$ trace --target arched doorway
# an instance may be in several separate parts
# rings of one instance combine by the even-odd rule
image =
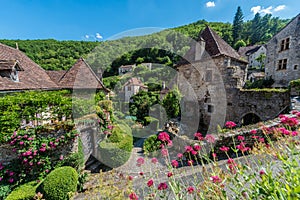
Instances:
[[[259,116],[253,113],[249,113],[245,115],[244,116],[241,121],[241,124],[244,125],[254,124],[260,122],[261,120]]]

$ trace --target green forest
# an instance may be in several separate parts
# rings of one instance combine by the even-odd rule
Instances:
[[[81,57],[85,58],[94,70],[101,69],[104,73],[104,77],[117,75],[117,70],[119,66],[129,64],[138,64],[144,62],[160,63],[172,67],[186,52],[192,39],[197,39],[200,31],[209,26],[214,30],[226,41],[232,46],[237,49],[241,46],[256,44],[261,44],[266,42],[275,34],[288,23],[289,19],[280,19],[269,14],[261,16],[258,12],[252,20],[244,21],[244,17],[241,9],[239,6],[233,18],[233,23],[209,22],[202,20],[186,25],[174,28],[164,30],[160,32],[149,35],[133,37],[127,37],[115,40],[93,42],[89,41],[58,41],[53,39],[41,40],[0,40],[0,43],[2,43],[16,48],[16,42],[19,49],[27,55],[34,61],[46,70],[67,70]]]

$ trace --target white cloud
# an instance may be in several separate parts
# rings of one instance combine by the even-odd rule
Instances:
[[[260,13],[265,14],[272,14],[272,8],[274,7],[270,6],[268,8],[262,9],[261,8]]]
[[[98,33],[97,32],[95,37],[98,39],[103,39],[103,37]]]
[[[278,6],[273,9],[273,6],[270,6],[266,8],[264,8],[260,6],[255,6],[251,8],[251,12],[255,13],[254,14],[258,13],[265,14],[272,14],[273,12],[277,12],[285,9],[287,7],[284,5],[280,5]]]
[[[274,8],[274,12],[277,12],[285,9],[286,7],[286,5],[280,5]]]
[[[256,6],[251,8],[251,12],[255,13],[254,14],[258,13],[261,9],[261,6]]]
[[[90,36],[89,35],[85,35],[85,38],[88,39],[89,39]]]
[[[215,7],[215,2],[214,1],[210,1],[206,3],[206,7]]]

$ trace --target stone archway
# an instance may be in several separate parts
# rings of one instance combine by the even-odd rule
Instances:
[[[248,125],[257,123],[261,121],[261,119],[257,114],[253,113],[249,113],[245,114],[241,120],[241,125]]]

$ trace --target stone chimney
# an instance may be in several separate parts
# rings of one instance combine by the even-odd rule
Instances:
[[[201,60],[202,57],[205,50],[205,41],[201,36],[200,39],[197,43],[196,41],[195,52],[195,61],[197,61]]]

